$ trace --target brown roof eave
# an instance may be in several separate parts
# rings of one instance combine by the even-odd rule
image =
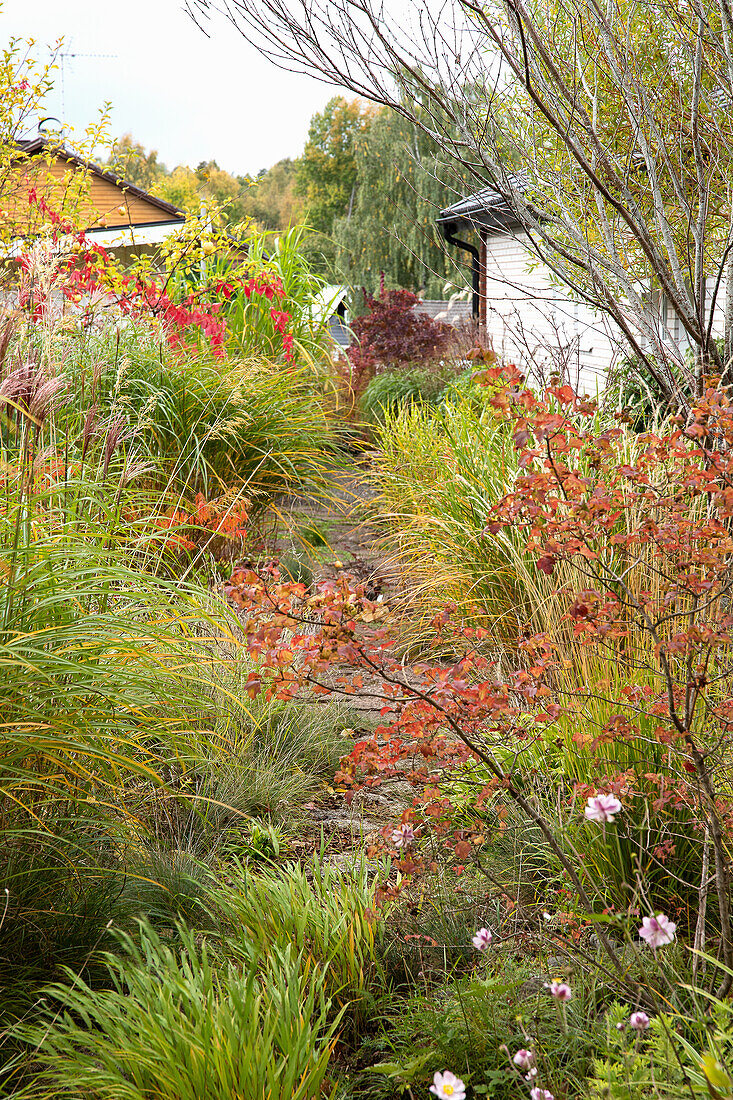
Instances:
[[[125,181],[114,173],[101,168],[93,162],[85,160],[67,149],[61,144],[53,144],[43,137],[39,137],[29,141],[19,143],[22,153],[29,157],[44,152],[50,151],[69,163],[78,165],[93,172],[96,176],[105,180],[136,197],[146,201],[175,219],[185,219],[186,215],[185,211],[164,200],[153,195],[134,184]],[[15,163],[20,163],[23,158],[19,156],[15,159]]]

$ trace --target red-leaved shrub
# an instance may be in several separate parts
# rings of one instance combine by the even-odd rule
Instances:
[[[435,360],[446,354],[450,340],[454,333],[452,326],[413,311],[419,297],[407,290],[395,289],[382,292],[378,298],[364,294],[368,312],[354,321],[352,327],[354,341],[348,350],[346,362],[342,364],[341,380],[351,400],[356,403],[374,376],[383,371]]]

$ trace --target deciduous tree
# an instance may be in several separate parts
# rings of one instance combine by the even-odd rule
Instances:
[[[142,144],[134,140],[132,134],[128,132],[114,141],[106,163],[112,171],[126,181],[149,191],[153,190],[157,183],[169,174],[166,166],[158,160],[158,150],[146,150]]]
[[[386,108],[374,112],[355,142],[356,190],[347,212],[334,221],[333,234],[337,245],[336,266],[346,283],[364,288],[376,295],[383,279],[387,287],[406,288],[429,297],[444,298],[446,285],[461,281],[454,263],[439,238],[435,224],[437,213],[447,204],[450,193],[457,198],[468,183],[464,173],[463,181],[450,182],[455,166],[446,160],[437,144],[403,117]]]
[[[349,101],[339,96],[329,101],[323,111],[313,115],[303,153],[296,163],[296,192],[301,198],[305,219],[318,235],[310,244],[311,260],[328,277],[334,278],[336,249],[332,237],[334,221],[352,211],[357,189],[356,141],[366,128],[369,112],[358,100]]]

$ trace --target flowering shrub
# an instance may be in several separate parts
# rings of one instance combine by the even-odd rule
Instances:
[[[673,943],[682,927],[686,937],[713,938],[725,961],[733,954],[730,902],[731,807],[715,761],[728,765],[733,718],[733,623],[727,595],[733,554],[733,409],[725,392],[713,386],[687,414],[661,433],[642,436],[632,465],[621,425],[594,427],[595,404],[558,385],[541,398],[525,387],[517,371],[487,368],[494,408],[505,421],[517,453],[517,481],[487,514],[484,538],[495,538],[504,528],[520,529],[541,573],[555,578],[565,610],[556,635],[524,635],[518,640],[516,665],[507,669],[491,662],[487,630],[454,624],[449,608],[434,617],[436,637],[462,652],[452,664],[417,664],[408,671],[391,653],[389,610],[342,577],[313,593],[280,583],[279,576],[236,571],[227,592],[243,613],[250,651],[259,664],[247,687],[288,698],[302,689],[350,694],[364,690],[364,673],[382,678],[383,724],[344,760],[337,780],[348,789],[374,788],[393,777],[413,784],[410,823],[448,848],[457,872],[481,849],[488,811],[502,819],[510,802],[540,834],[565,876],[562,917],[568,926],[591,926],[618,985],[648,1008],[659,1009],[667,995],[631,976],[604,928],[612,920],[635,948],[644,941],[654,950]],[[714,896],[715,906],[693,930],[687,904],[638,921],[638,896],[655,903],[647,870],[637,869],[637,883],[624,910],[602,910],[603,884],[594,879],[592,864],[566,838],[566,831],[534,796],[536,745],[544,745],[567,721],[600,773],[595,789],[561,781],[557,794],[568,821],[586,816],[597,846],[616,844],[631,815],[628,803],[641,797],[622,772],[614,774],[610,746],[661,745],[698,839],[698,862],[689,869],[687,897]],[[592,685],[604,702],[603,723],[589,730],[577,717],[587,693],[581,670],[611,654],[615,675]],[[403,875],[428,873],[436,865],[427,844],[401,845],[388,829],[385,838]],[[547,988],[561,1002],[572,996],[566,982],[550,982]],[[733,972],[717,971],[718,995],[728,993]],[[644,852],[648,867],[669,857],[653,849]],[[394,881],[381,884],[379,896],[388,897],[400,887]],[[712,873],[705,874],[702,837],[706,837]],[[587,814],[573,808],[581,797]]]

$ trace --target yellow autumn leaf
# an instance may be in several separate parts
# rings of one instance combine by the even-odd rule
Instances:
[[[731,1079],[725,1070],[712,1053],[707,1053],[701,1058],[700,1065],[710,1086],[715,1089],[717,1093],[727,1098],[732,1096],[732,1090]]]

